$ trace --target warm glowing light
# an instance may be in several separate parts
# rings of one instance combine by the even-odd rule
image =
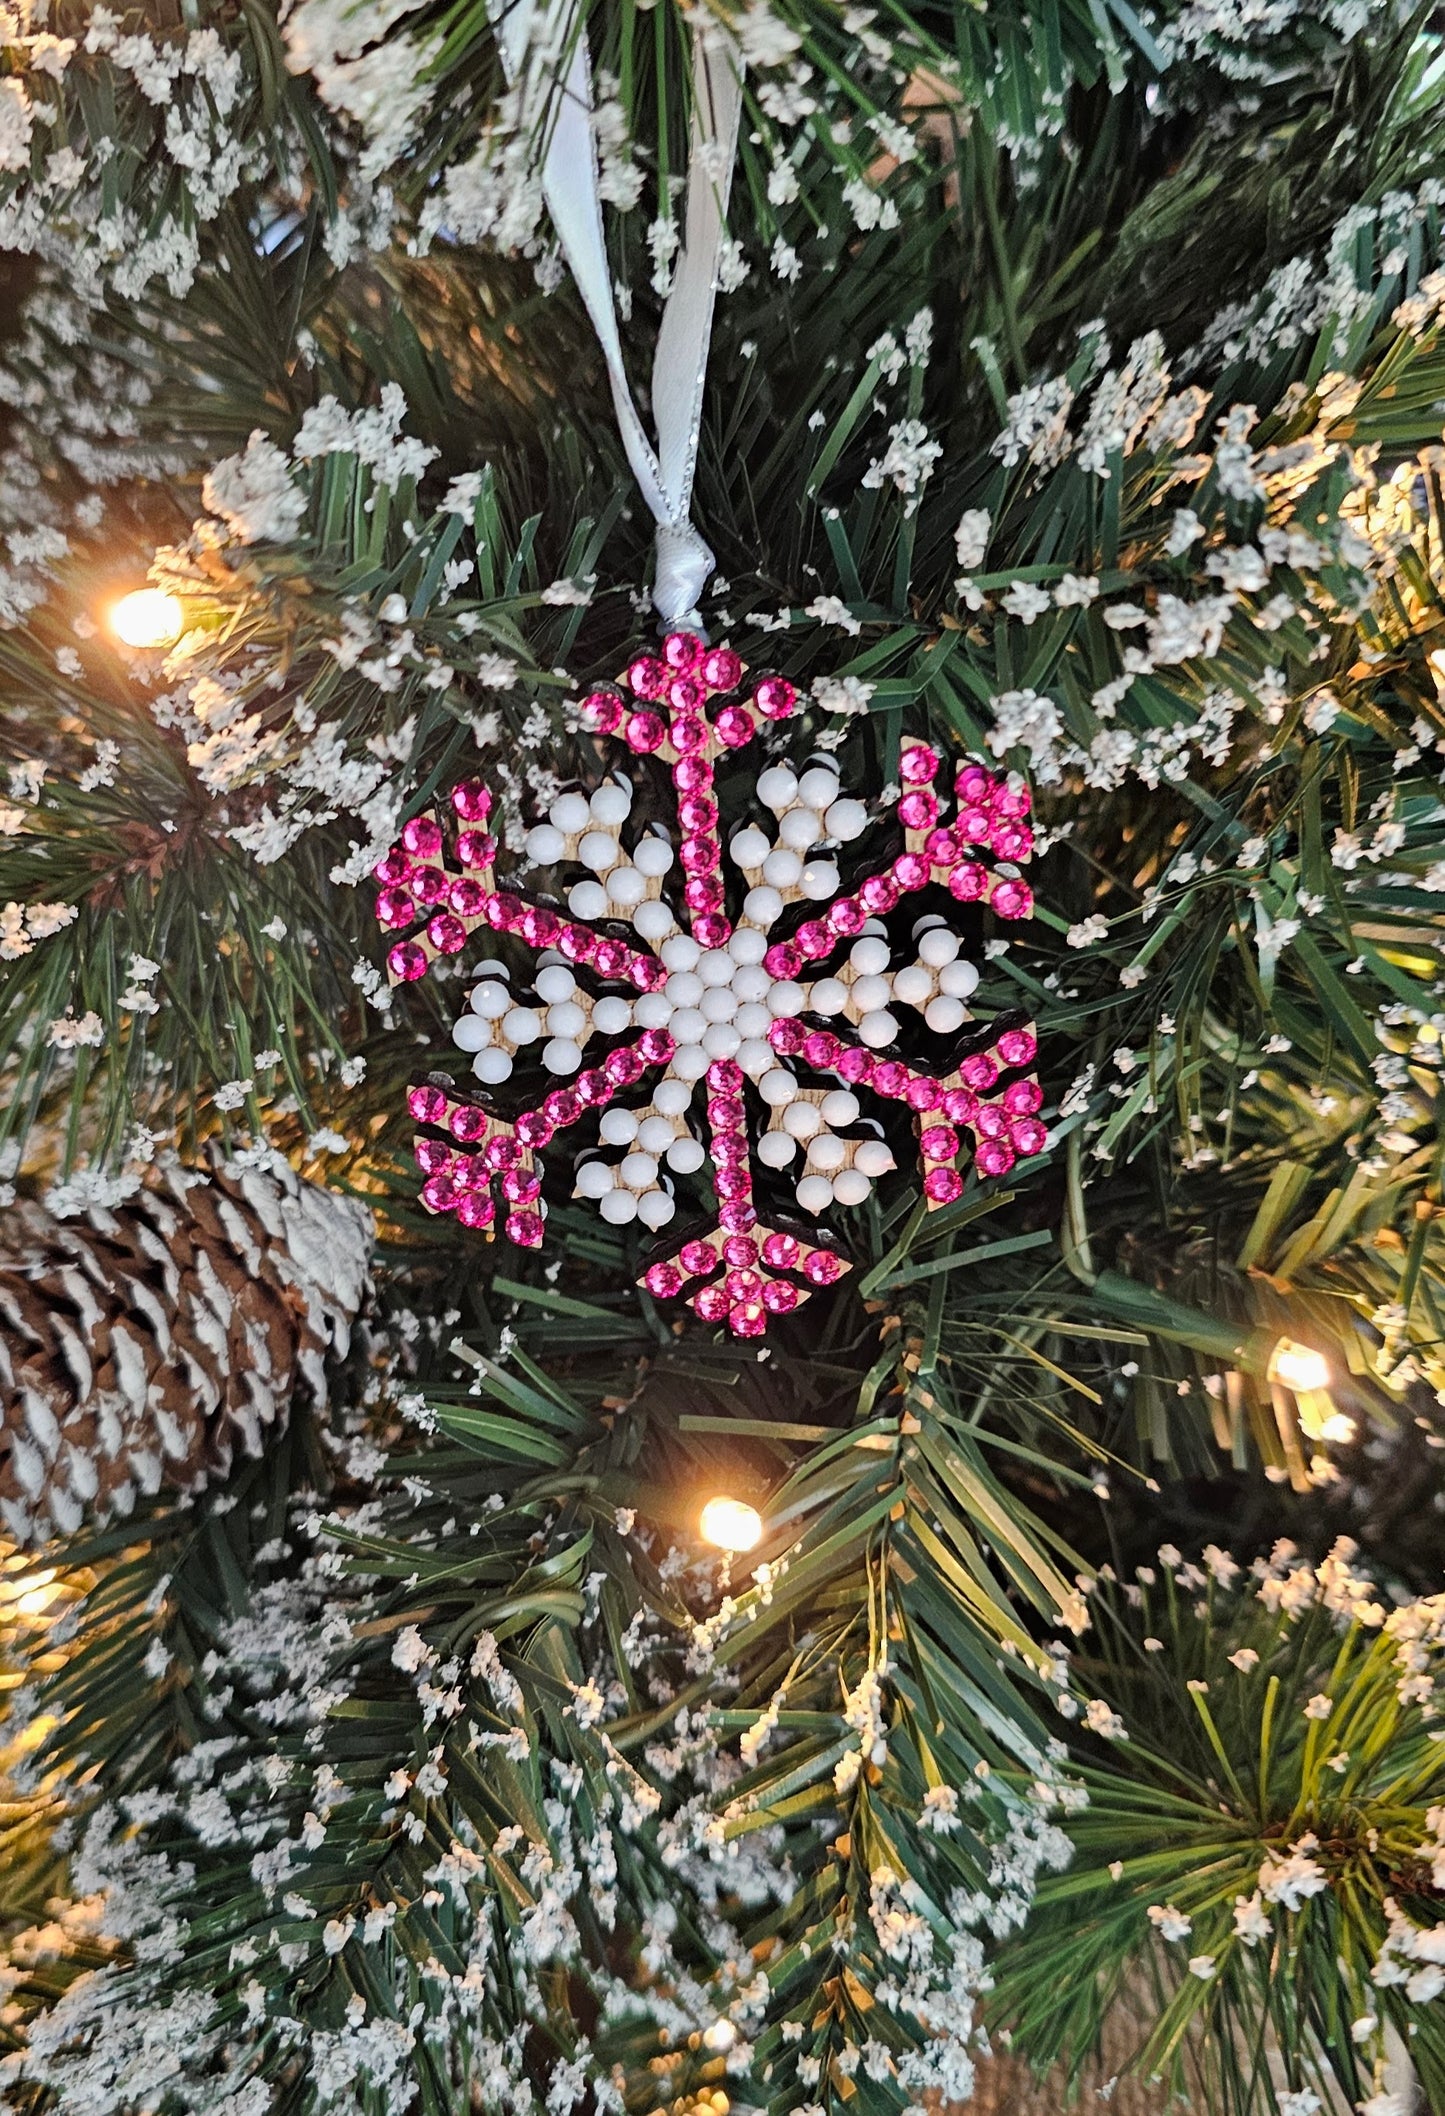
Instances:
[[[176,596],[154,589],[134,590],[120,598],[109,610],[109,624],[123,643],[134,648],[157,648],[171,644],[180,636],[183,626],[183,610]]]
[[[728,1552],[744,1552],[753,1548],[761,1539],[764,1525],[761,1516],[752,1506],[729,1497],[719,1496],[707,1501],[700,1518],[700,1528],[703,1539]]]
[[[725,2018],[720,2018],[714,2022],[704,2031],[702,2039],[705,2046],[711,2050],[724,2052],[732,2048],[737,2039],[737,2029],[731,2021]]]
[[[1320,1391],[1328,1387],[1331,1376],[1329,1364],[1322,1354],[1311,1347],[1290,1339],[1280,1339],[1270,1362],[1269,1375],[1271,1379],[1296,1392]]]

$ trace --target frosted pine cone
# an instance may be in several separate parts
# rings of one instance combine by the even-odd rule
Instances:
[[[74,1530],[84,1518],[128,1514],[139,1495],[167,1486],[190,1492],[227,1473],[236,1454],[258,1455],[268,1432],[283,1426],[296,1391],[323,1399],[327,1356],[344,1354],[366,1286],[371,1224],[366,1208],[293,1176],[220,1169],[209,1175],[173,1167],[125,1205],[62,1220],[35,1203],[16,1204],[0,1220],[0,1522],[22,1544]]]

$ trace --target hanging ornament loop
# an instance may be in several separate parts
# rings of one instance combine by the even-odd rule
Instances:
[[[576,0],[492,2],[494,28],[509,83],[533,67],[552,67],[556,82],[547,99],[542,189],[555,232],[604,353],[620,434],[637,483],[657,525],[653,602],[663,630],[702,630],[698,600],[716,564],[713,553],[690,519],[708,352],[742,101],[741,62],[735,43],[713,21],[694,30],[693,97],[684,240],[664,307],[654,359],[651,394],[656,443],[648,434],[627,380],[602,220],[590,55]]]

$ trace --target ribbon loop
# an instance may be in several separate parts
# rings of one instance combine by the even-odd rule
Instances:
[[[657,525],[653,602],[663,626],[701,630],[697,601],[716,564],[712,551],[690,521],[709,343],[742,101],[740,56],[732,39],[713,22],[693,32],[693,101],[684,239],[663,311],[652,372],[652,408],[657,438],[655,448],[634,402],[624,363],[602,221],[598,160],[592,125],[592,71],[577,0],[489,0],[501,58],[510,84],[531,65],[552,69],[555,83],[545,101],[546,147],[540,182],[552,223],[604,354],[621,436],[635,478]]]

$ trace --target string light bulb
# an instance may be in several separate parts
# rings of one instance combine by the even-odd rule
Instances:
[[[700,1531],[704,1540],[729,1553],[741,1553],[752,1549],[762,1538],[764,1526],[761,1516],[753,1506],[727,1496],[715,1496],[703,1507],[700,1519]]]
[[[153,649],[169,645],[179,638],[183,627],[183,608],[175,596],[157,589],[139,589],[127,593],[111,606],[108,616],[112,630],[125,645],[139,649]]]
[[[1309,1346],[1288,1338],[1282,1338],[1276,1346],[1269,1365],[1269,1378],[1297,1393],[1322,1391],[1328,1387],[1331,1377],[1330,1364],[1320,1352]]]

